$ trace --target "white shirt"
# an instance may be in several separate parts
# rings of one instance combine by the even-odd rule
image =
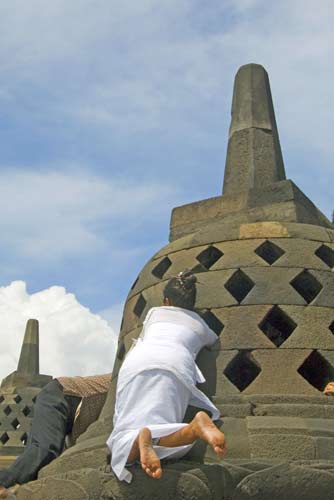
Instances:
[[[128,353],[119,372],[117,391],[119,392],[140,372],[153,369],[159,369],[171,371],[184,385],[190,389],[192,396],[191,404],[210,410],[214,419],[220,418],[219,412],[210,400],[196,387],[196,383],[203,383],[205,380],[195,361],[196,356],[203,347],[213,345],[217,339],[216,335],[198,314],[193,311],[171,306],[154,307],[149,310],[145,319],[142,333],[135,346]]]

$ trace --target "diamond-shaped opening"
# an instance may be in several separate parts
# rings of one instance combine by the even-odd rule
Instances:
[[[3,410],[6,416],[8,416],[12,411],[12,410],[8,405],[3,409],[5,410]]]
[[[164,275],[170,267],[172,264],[171,260],[166,256],[153,268],[152,273],[154,276],[160,279],[162,279]]]
[[[334,334],[334,321],[328,326],[330,327],[328,327],[332,334]]]
[[[249,351],[240,351],[230,362],[227,366],[224,371],[225,376],[242,392],[244,390],[254,381],[261,371],[261,369]]]
[[[135,280],[131,287],[131,289],[132,291],[135,287],[139,279],[139,275]]]
[[[141,293],[140,295],[133,310],[134,314],[139,318],[143,312],[145,308],[147,303],[145,299]]]
[[[120,361],[122,361],[125,355],[125,351],[126,353],[124,342],[122,342],[122,344],[120,346],[118,350],[117,357]]]
[[[313,386],[320,391],[322,391],[328,382],[334,380],[334,368],[318,351],[314,350],[307,358],[299,368],[297,372]]]
[[[239,269],[231,276],[225,285],[225,287],[231,294],[240,304],[244,299],[254,286],[253,282],[243,271]]]
[[[1,404],[4,400],[5,399],[3,395],[0,395],[0,402]]]
[[[211,245],[200,253],[196,258],[205,269],[208,270],[225,254],[222,254],[224,253],[214,246]]]
[[[321,259],[326,265],[332,269],[333,269],[334,265],[334,253],[333,249],[332,249],[326,245],[322,244],[315,252],[315,255]]]
[[[224,327],[224,324],[218,319],[216,315],[211,312],[210,310],[207,310],[202,313],[201,312],[201,316],[208,325],[217,335],[218,336],[220,335]]]
[[[21,396],[18,394],[14,397],[14,399],[15,403],[19,404],[22,400]]]
[[[311,303],[320,292],[323,287],[315,277],[308,271],[304,270],[293,279],[290,283],[295,290],[302,296],[307,303]]]
[[[2,433],[0,437],[0,442],[1,440],[2,445],[4,445],[9,441],[9,437],[7,433],[5,432],[3,433]]]
[[[270,265],[271,265],[279,259],[285,252],[285,251],[278,246],[272,242],[268,240],[267,240],[261,244],[255,251],[255,253],[259,256]]]
[[[20,440],[24,446],[25,445],[26,445],[28,437],[27,433],[26,432],[21,436]]]
[[[22,413],[26,416],[27,416],[31,413],[31,409],[27,406],[25,406],[22,411]]]
[[[268,338],[270,340],[278,347],[291,335],[297,326],[297,325],[279,306],[273,306],[268,313],[259,325],[259,327]]]
[[[15,430],[19,428],[21,424],[20,423],[18,419],[16,417],[11,423],[12,426]]]

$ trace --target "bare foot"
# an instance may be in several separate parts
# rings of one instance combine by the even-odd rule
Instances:
[[[139,437],[138,441],[140,454],[140,460],[142,468],[146,474],[155,479],[159,479],[162,475],[162,470],[161,466],[160,461],[153,448],[152,443],[151,431],[147,428],[142,428],[139,433]]]
[[[210,417],[204,412],[200,410],[196,415],[193,421],[194,428],[197,438],[201,439],[210,444],[217,455],[221,457],[225,455],[227,451],[226,443],[224,434],[218,429],[212,421]]]

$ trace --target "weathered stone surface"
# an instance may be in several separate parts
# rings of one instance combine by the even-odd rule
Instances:
[[[224,462],[220,465],[203,465],[185,462],[165,464],[163,477],[158,481],[153,481],[145,475],[139,466],[132,467],[133,479],[132,484],[120,483],[104,466],[99,469],[84,468],[80,470],[40,479],[22,486],[17,493],[17,500],[126,500],[155,500],[212,500],[269,500],[283,500],[293,498],[293,500],[332,500],[334,473],[334,462],[319,461],[276,464],[272,461],[253,461],[239,460],[232,463]]]
[[[274,350],[255,350],[251,353],[261,367],[261,371],[259,375],[245,390],[245,394],[288,394],[292,392],[298,394],[316,394],[317,390],[308,383],[297,371],[300,366],[312,351],[304,349],[297,350],[289,349],[276,349]],[[281,371],[284,366],[284,373]]]
[[[223,424],[220,429],[225,433],[227,443],[228,451],[227,458],[230,460],[250,457],[250,450],[249,435],[245,418],[238,418],[224,417],[223,415]],[[217,458],[211,452],[209,456],[212,460],[216,462]]]
[[[197,292],[196,306],[200,309],[221,307],[235,305],[239,302],[232,296],[224,286],[224,285],[234,273],[235,270],[218,270],[220,271],[201,273],[200,280],[203,285],[198,287]]]
[[[313,270],[309,272],[322,284],[322,288],[320,292],[315,298],[312,302],[312,305],[327,307],[333,307],[334,282],[334,273],[327,271]]]
[[[246,273],[255,284],[254,288],[250,291],[242,302],[244,304],[263,304],[267,303],[272,304],[295,304],[304,305],[307,303],[304,299],[290,284],[294,277],[298,275],[301,271],[300,269],[290,268],[286,268],[282,269],[277,267],[275,268],[247,268]]]
[[[314,440],[310,437],[301,433],[296,435],[292,434],[263,434],[250,435],[251,457],[255,459],[266,459],[295,460],[305,458],[311,460],[316,458],[316,452]]]
[[[315,438],[316,458],[319,459],[327,459],[329,460],[333,459],[334,453],[334,437],[330,438],[326,436],[327,437],[321,437]]]
[[[170,242],[195,232],[200,231],[211,223],[219,220],[232,226],[237,227],[243,224],[262,221],[294,222],[324,226],[324,228],[331,228],[332,224],[298,188],[291,180],[285,180],[260,188],[252,188],[248,190],[209,199],[175,208],[172,213],[170,235]],[[324,238],[330,239],[327,233]]]
[[[283,160],[278,135],[268,76],[263,67],[259,65],[250,64],[241,67],[237,73],[234,85],[232,108],[232,117],[229,134],[229,142],[225,169],[224,186],[223,194],[238,192],[255,187],[260,189],[277,181],[285,180],[285,174]]]
[[[84,468],[91,467],[94,463],[96,468],[106,467],[107,463],[107,447],[106,446],[97,449],[87,450],[87,449],[83,452],[79,451],[76,453],[64,453],[62,457],[61,463],[57,463],[57,461],[52,462],[41,470],[39,474],[39,479],[43,479],[47,477],[65,473],[69,471],[76,471]]]
[[[253,405],[252,410],[252,414],[255,416],[277,416],[294,417],[298,417],[301,415],[305,418],[319,418],[334,419],[334,405],[320,404],[319,405],[313,404],[305,405],[307,404],[289,404],[259,404]],[[234,405],[237,406],[242,406],[240,405]],[[226,408],[226,405],[223,407]]]
[[[286,223],[279,221],[265,221],[256,223],[242,224],[240,227],[240,231],[239,235],[240,239],[259,238],[298,238],[323,242],[329,242],[330,240],[328,232],[325,228],[311,224]]]
[[[32,418],[34,414],[34,406],[35,400],[42,387],[52,380],[51,376],[43,375],[39,374],[39,328],[37,320],[30,319],[27,323],[17,369],[2,380],[0,394],[0,459],[3,465],[7,465],[16,459],[16,457],[21,454],[24,448],[30,428]]]
[[[267,348],[272,349],[276,347],[263,333],[258,326],[267,314],[271,307],[267,305],[250,305],[252,306],[230,307],[216,309],[212,309],[212,313],[214,313],[224,325],[224,328],[217,343],[213,347],[213,349],[222,349],[226,350],[235,348],[236,344],[241,349],[246,349]]]
[[[216,357],[216,362],[212,369],[212,373],[216,375],[215,381],[211,379],[211,387],[213,387],[213,393],[216,394],[237,395],[240,392],[236,386],[224,375],[224,371],[233,358],[237,355],[238,351],[234,350],[228,351],[220,352],[217,358]]]
[[[232,500],[266,500],[270,498],[272,500],[313,500],[317,499],[322,500],[331,500],[333,497],[334,475],[324,470],[314,470],[308,467],[303,467],[285,464],[281,464],[250,475],[241,481],[233,495]]]
[[[309,306],[305,307],[301,306],[290,306],[284,305],[280,308],[285,312],[294,320],[297,326],[289,338],[282,344],[281,348],[291,348],[334,349],[334,334],[330,331],[329,327],[334,320],[334,310],[333,308]],[[334,307],[334,295],[333,297],[333,307]]]

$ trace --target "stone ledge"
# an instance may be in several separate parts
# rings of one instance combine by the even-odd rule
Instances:
[[[272,461],[237,460],[232,463],[227,461],[220,465],[206,465],[184,461],[165,464],[163,477],[158,481],[148,478],[138,466],[132,467],[133,479],[132,484],[121,483],[105,468],[83,468],[79,471],[70,472],[40,479],[22,486],[17,492],[17,500],[153,500],[269,500],[316,500],[333,500],[334,474],[334,461],[304,461],[279,463]]]

